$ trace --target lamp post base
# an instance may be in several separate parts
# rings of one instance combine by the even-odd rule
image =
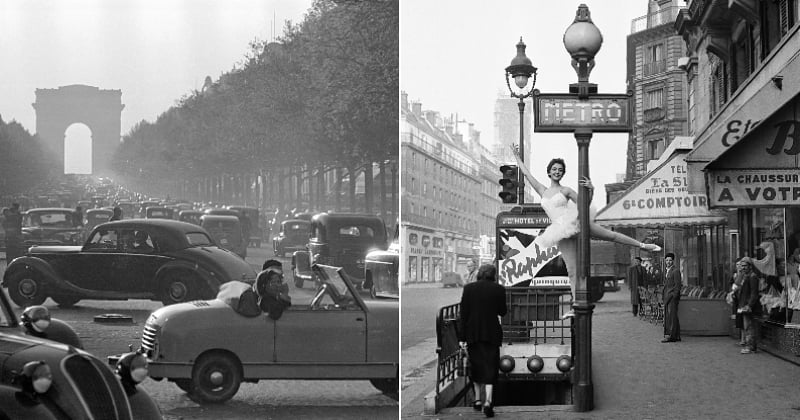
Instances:
[[[588,300],[579,295],[573,307],[575,312],[576,332],[575,337],[577,340],[575,359],[575,382],[573,386],[573,400],[574,410],[578,412],[584,412],[593,410],[594,406],[593,385],[591,370],[592,368],[591,359],[592,355],[591,340],[591,329],[592,314],[594,307]]]

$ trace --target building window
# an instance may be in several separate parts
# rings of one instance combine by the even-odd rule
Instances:
[[[664,45],[661,43],[646,46],[643,68],[643,76],[647,76],[665,72],[666,68],[666,61],[663,53],[664,51]]]
[[[709,85],[710,91],[710,117],[712,117],[719,112],[728,100],[728,78],[727,65],[721,60],[717,58],[712,65],[712,71],[710,75]]]
[[[664,150],[664,139],[651,139],[653,140],[648,140],[647,145],[647,160],[655,160],[659,159]]]
[[[665,116],[665,111],[663,103],[664,89],[661,88],[647,90],[645,93],[643,117],[645,122],[649,122],[663,119]]]

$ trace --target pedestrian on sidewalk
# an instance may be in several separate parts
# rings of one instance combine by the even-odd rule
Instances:
[[[469,259],[466,265],[467,273],[464,285],[476,282],[477,269],[477,265],[474,259]]]
[[[507,311],[505,292],[505,288],[497,282],[497,274],[495,266],[490,264],[484,264],[477,271],[477,282],[465,284],[460,304],[460,324],[458,330],[460,344],[467,347],[470,377],[475,397],[473,408],[477,411],[483,410],[486,417],[494,417],[493,404],[493,387],[497,382],[499,367],[499,349],[502,342],[502,329],[498,318],[505,315]]]
[[[761,309],[759,291],[759,279],[753,271],[752,259],[748,257],[743,257],[740,261],[743,275],[741,288],[739,292],[738,313],[741,313],[742,317],[745,337],[745,346],[741,351],[742,354],[748,354],[755,353],[757,349],[758,328],[759,326],[755,318],[761,315]]]
[[[666,254],[664,260],[666,268],[666,272],[664,278],[663,303],[665,311],[664,318],[664,332],[665,338],[660,342],[664,343],[677,342],[681,341],[680,332],[680,326],[678,316],[678,307],[680,299],[680,294],[682,286],[681,275],[680,271],[674,266],[675,254],[671,252]]]
[[[633,317],[637,317],[640,304],[640,298],[639,287],[645,285],[645,272],[644,268],[641,264],[643,259],[637,255],[633,260],[633,264],[628,269],[627,282],[630,293]]]
[[[739,301],[739,297],[742,281],[744,275],[741,261],[737,261],[735,267],[735,272],[732,277],[731,284],[731,288],[729,295],[726,299],[732,308],[732,313],[735,317],[735,327],[739,333],[739,345],[743,347],[745,343],[744,331],[742,314],[738,311]]]

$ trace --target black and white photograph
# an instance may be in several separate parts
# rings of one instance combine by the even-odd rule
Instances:
[[[336,0],[0,0],[0,222],[0,307],[0,419],[296,419],[397,419],[399,414],[400,341],[399,240],[400,225],[399,94],[399,2]]]
[[[794,418],[799,408],[795,396],[800,372],[799,309],[800,142],[797,138],[800,83],[800,8],[797,1],[620,0],[616,1],[439,1],[405,0],[400,4],[401,290],[401,418],[616,418]]]

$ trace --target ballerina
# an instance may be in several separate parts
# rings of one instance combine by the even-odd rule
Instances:
[[[521,159],[516,148],[512,144],[511,149],[523,174],[541,198],[541,205],[552,222],[536,239],[541,247],[549,247],[558,245],[567,266],[573,300],[575,295],[577,243],[576,237],[580,230],[577,204],[578,194],[572,189],[560,184],[565,172],[565,163],[563,159],[557,158],[552,159],[547,166],[547,175],[550,179],[550,187],[546,186],[536,179]],[[658,252],[662,249],[657,244],[646,244],[621,233],[612,231],[595,223],[594,218],[594,209],[590,207],[589,229],[592,238],[618,243],[639,248],[652,252]],[[590,203],[593,195],[593,185],[587,176],[578,183],[588,189]]]

